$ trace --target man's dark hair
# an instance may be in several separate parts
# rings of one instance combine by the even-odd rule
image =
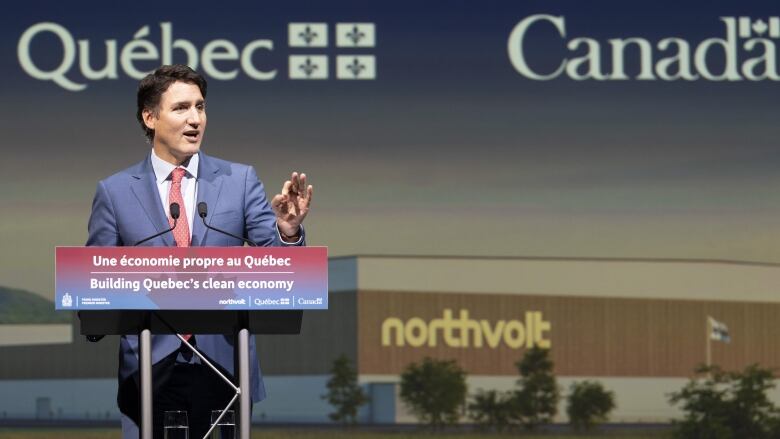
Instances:
[[[171,84],[178,81],[193,84],[198,86],[204,99],[206,98],[207,88],[207,83],[204,77],[199,74],[186,65],[179,64],[162,66],[142,79],[139,85],[137,93],[137,118],[147,138],[151,142],[154,137],[154,130],[148,128],[145,124],[143,118],[143,110],[151,110],[156,116],[159,111],[159,106],[162,94],[169,88]]]

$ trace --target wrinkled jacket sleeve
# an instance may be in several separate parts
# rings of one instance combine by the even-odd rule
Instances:
[[[259,179],[253,167],[249,167],[247,173],[245,184],[245,211],[246,237],[261,246],[289,246],[294,245],[301,246],[305,246],[305,233],[302,225],[301,227],[301,239],[295,243],[287,243],[282,241],[276,223],[276,218],[271,208],[262,183]]]

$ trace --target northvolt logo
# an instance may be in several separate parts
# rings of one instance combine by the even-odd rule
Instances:
[[[780,80],[777,69],[777,40],[780,36],[780,17],[757,18],[745,17],[719,17],[724,27],[724,34],[694,42],[678,37],[668,37],[654,41],[641,37],[617,37],[602,41],[584,36],[568,38],[565,16],[538,14],[522,19],[510,33],[507,47],[510,63],[520,75],[533,80],[550,80],[564,76],[577,80],[613,81],[622,80],[651,80],[674,81],[678,80],[739,81]],[[534,53],[526,39],[530,33],[542,28],[557,31],[559,41],[552,41],[548,44],[561,44],[567,51],[555,68],[544,70],[534,60]],[[626,59],[638,67],[628,72]]]

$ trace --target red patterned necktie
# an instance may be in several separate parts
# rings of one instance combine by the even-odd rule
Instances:
[[[190,241],[190,237],[188,219],[182,195],[181,186],[182,179],[187,170],[181,168],[177,168],[172,171],[172,182],[170,188],[168,199],[169,204],[174,203],[178,203],[180,208],[180,215],[177,221],[176,229],[172,230],[177,247],[189,247]],[[168,219],[171,227],[173,227],[173,220],[170,216]]]
[[[173,231],[175,242],[178,247],[189,247],[190,241],[188,218],[186,213],[185,204],[182,196],[181,185],[182,179],[187,170],[177,167],[172,172],[172,182],[170,188],[168,199],[168,203],[178,203],[180,207],[180,213],[176,227]],[[185,340],[189,340],[193,334],[180,334]],[[169,216],[168,220],[171,227],[173,227],[174,220]]]

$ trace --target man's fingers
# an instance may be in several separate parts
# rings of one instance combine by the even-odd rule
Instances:
[[[271,201],[271,204],[274,209],[277,210],[281,209],[285,196],[280,194],[276,194]]]
[[[282,211],[286,213],[289,211],[300,213],[298,209],[308,209],[311,204],[311,200],[313,196],[313,185],[307,185],[307,177],[305,173],[299,173],[295,171],[291,173],[291,178],[283,184],[282,194],[278,195],[272,200],[272,204],[276,210]],[[305,206],[301,205],[301,199],[305,200]]]
[[[298,193],[302,196],[307,193],[306,188],[306,175],[305,173],[301,173],[300,175],[298,189]]]
[[[291,180],[292,184],[291,188],[291,192],[296,193],[300,193],[298,189],[299,185],[299,175],[297,172],[293,172],[291,176]]]
[[[292,182],[289,180],[287,180],[284,184],[282,190],[282,194],[280,195],[287,196],[288,196],[290,192],[290,190],[292,186]]]

